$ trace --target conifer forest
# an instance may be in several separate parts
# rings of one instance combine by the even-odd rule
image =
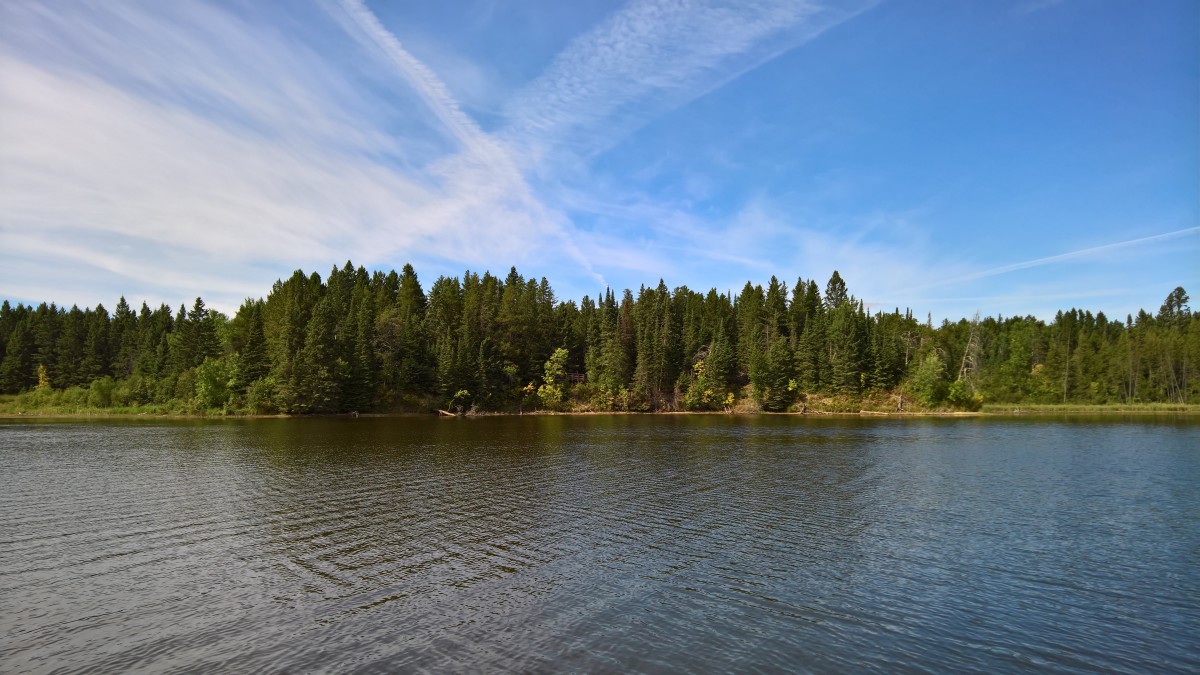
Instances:
[[[964,318],[938,325],[905,309],[872,310],[853,295],[837,272],[823,285],[801,278],[791,287],[773,277],[765,287],[748,283],[736,294],[656,286],[560,302],[546,279],[523,278],[514,267],[503,279],[488,273],[439,278],[425,289],[410,264],[398,272],[369,272],[348,262],[324,278],[300,271],[275,283],[265,299],[248,299],[232,317],[207,308],[200,297],[189,307],[131,307],[122,297],[112,309],[2,304],[0,311],[0,390],[18,407],[60,406],[95,409],[141,408],[164,412],[235,414],[327,414],[352,412],[711,411],[799,411],[821,403],[856,410],[866,400],[890,410],[977,410],[983,404],[1192,404],[1200,402],[1200,313],[1191,312],[1184,288],[1171,290],[1158,310],[1119,318],[1077,309],[1061,311],[1048,323],[1030,316]]]

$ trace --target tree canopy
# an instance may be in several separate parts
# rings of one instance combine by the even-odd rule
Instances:
[[[503,277],[467,271],[460,277],[439,277],[425,290],[410,264],[398,272],[369,272],[348,262],[324,277],[299,271],[275,283],[265,299],[248,299],[232,318],[207,308],[202,298],[173,312],[168,306],[132,308],[120,297],[111,315],[105,308],[0,305],[0,393],[72,390],[95,406],[175,403],[186,408],[240,412],[327,413],[445,408],[505,411],[538,408],[612,410],[721,410],[742,402],[767,411],[788,410],[814,397],[892,396],[924,406],[972,408],[982,403],[1200,403],[1200,313],[1192,313],[1183,287],[1171,291],[1155,315],[1144,310],[1121,321],[1077,308],[1059,312],[1050,323],[1028,316],[965,319],[936,326],[915,320],[911,310],[870,311],[835,271],[821,294],[817,280],[799,278],[791,288],[773,276],[765,288],[748,282],[737,295],[657,284],[619,293],[609,288],[595,298],[559,301],[546,278],[525,278],[514,267]]]

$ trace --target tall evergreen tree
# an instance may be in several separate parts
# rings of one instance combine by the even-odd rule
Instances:
[[[833,310],[850,300],[849,299],[846,284],[836,269],[827,283],[825,293],[825,304],[827,309]]]
[[[341,406],[339,382],[347,367],[346,362],[337,356],[336,331],[337,318],[334,313],[334,302],[323,296],[315,305],[306,333],[305,342],[298,355],[292,381],[290,407],[294,412],[327,413],[339,411]]]
[[[1174,288],[1155,314],[1142,310],[1120,322],[1073,307],[1047,322],[1028,316],[934,323],[915,321],[912,310],[868,314],[835,272],[822,295],[815,281],[799,279],[792,293],[775,277],[764,288],[748,282],[738,296],[657,285],[618,294],[607,288],[600,299],[559,302],[546,279],[523,278],[514,267],[503,281],[487,272],[437,280],[426,297],[411,266],[385,274],[349,264],[331,270],[327,281],[299,270],[274,284],[265,301],[247,301],[231,321],[198,298],[190,310],[143,305],[136,315],[122,297],[111,317],[102,305],[86,309],[0,304],[0,390],[13,393],[36,386],[39,367],[45,371],[47,388],[85,387],[111,374],[126,400],[224,408],[231,403],[299,412],[333,412],[439,404],[490,409],[518,408],[546,377],[546,363],[561,348],[563,377],[586,371],[587,384],[573,389],[580,405],[619,409],[721,408],[749,382],[767,410],[786,409],[798,391],[876,397],[901,387],[928,405],[977,406],[979,398],[999,403],[1200,402],[1200,315],[1190,310],[1186,290]],[[111,398],[102,380],[94,395],[106,406]],[[566,394],[567,380],[554,382]]]
[[[109,370],[116,378],[127,378],[133,374],[138,359],[137,316],[129,306],[125,298],[121,296],[114,310],[111,320],[109,352],[111,359]]]
[[[37,384],[36,367],[34,357],[35,344],[32,333],[26,322],[20,322],[10,331],[5,347],[3,358],[0,362],[0,393],[16,394]]]
[[[249,328],[243,345],[239,354],[237,374],[235,382],[235,388],[238,393],[244,393],[251,384],[267,376],[270,370],[270,363],[266,339],[263,329],[262,309],[258,303],[249,303],[244,311],[248,312]]]

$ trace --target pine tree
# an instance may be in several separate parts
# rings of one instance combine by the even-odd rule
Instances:
[[[827,283],[825,294],[825,304],[827,309],[833,310],[849,301],[846,284],[836,269]]]
[[[185,346],[185,367],[193,367],[200,364],[207,358],[215,358],[221,355],[221,343],[217,333],[215,320],[213,314],[206,308],[202,299],[197,297],[192,308],[187,315],[187,323],[190,328],[188,342]]]
[[[839,304],[831,312],[828,341],[829,385],[835,392],[846,394],[857,393],[861,386],[863,339],[857,311],[853,303],[847,301]]]
[[[828,351],[826,345],[825,313],[819,311],[807,317],[797,352],[797,367],[801,388],[807,392],[814,392],[824,389],[829,380]]]
[[[781,282],[773,275],[770,280],[764,297],[763,320],[765,334],[763,339],[768,344],[772,344],[778,336],[789,337],[789,314],[787,306],[787,285]]]
[[[546,279],[525,279],[513,268],[503,281],[487,273],[439,279],[426,297],[411,266],[385,274],[349,264],[331,270],[328,281],[300,270],[273,285],[265,301],[247,301],[232,321],[197,300],[192,309],[142,306],[136,315],[122,297],[111,317],[103,307],[63,309],[43,303],[36,308],[0,302],[0,390],[12,393],[33,386],[41,369],[47,387],[88,387],[96,405],[108,405],[115,391],[139,402],[195,401],[206,407],[225,407],[234,395],[258,411],[280,406],[292,412],[380,409],[438,399],[498,410],[528,398],[527,385],[547,378],[545,364],[562,349],[564,372],[586,371],[588,384],[573,390],[597,408],[670,408],[681,403],[691,409],[724,408],[749,380],[766,410],[785,410],[799,391],[853,394],[907,387],[930,405],[977,406],[980,395],[994,402],[1197,402],[1200,398],[1200,315],[1190,310],[1186,291],[1174,288],[1155,315],[1143,310],[1121,322],[1082,309],[1063,310],[1049,323],[1030,317],[988,317],[976,322],[919,323],[911,310],[869,314],[835,272],[823,298],[815,281],[798,279],[792,294],[775,277],[763,288],[748,282],[739,296],[656,285],[618,295],[607,288],[600,300],[558,301]],[[566,394],[566,382],[550,377]]]
[[[732,393],[735,362],[732,347],[726,337],[723,327],[718,326],[708,351],[706,362],[706,373],[712,388],[724,401],[725,395]]]
[[[114,310],[111,320],[109,335],[110,339],[109,352],[111,360],[109,370],[115,378],[126,378],[133,374],[138,357],[137,342],[137,316],[129,306],[125,298],[121,296]]]
[[[335,337],[336,319],[331,302],[323,297],[313,309],[312,317],[307,327],[305,342],[297,357],[292,390],[294,398],[291,402],[292,411],[306,413],[326,413],[338,411],[341,405],[338,382],[346,367],[345,361],[337,357]]]
[[[350,364],[347,385],[344,390],[343,399],[348,408],[355,411],[372,409],[376,403],[376,374],[378,370],[373,351],[374,333],[374,315],[372,311],[372,305],[368,302],[365,285],[361,285],[356,291],[353,351],[350,355]]]
[[[765,299],[761,286],[755,286],[747,281],[735,304],[738,364],[742,381],[757,382],[765,363],[765,357],[768,345],[765,339],[763,320]]]
[[[51,380],[64,388],[90,384],[80,366],[83,362],[88,328],[85,313],[74,305],[71,310],[64,315],[62,322],[62,328],[58,335],[55,348],[54,367],[50,369]]]
[[[763,409],[770,412],[784,412],[795,401],[796,387],[794,380],[795,371],[794,364],[794,357],[786,336],[780,335],[773,340],[767,354],[763,385],[760,398]]]
[[[10,333],[5,345],[4,356],[0,363],[0,392],[14,394],[27,389],[37,384],[37,372],[34,357],[35,343],[31,332],[26,322],[19,322]]]
[[[267,344],[263,329],[262,308],[256,303],[249,305],[249,329],[246,336],[245,341],[239,354],[237,376],[235,382],[235,387],[238,394],[244,393],[251,384],[267,376],[270,370],[270,363],[267,350]]]
[[[85,313],[86,331],[83,348],[82,357],[77,367],[77,371],[80,384],[90,384],[93,380],[108,375],[111,360],[109,348],[109,316],[103,305],[97,305],[96,309]]]
[[[62,314],[56,306],[52,304],[41,303],[30,317],[35,345],[35,363],[47,369],[52,381],[54,375],[58,372],[56,359],[58,341],[62,320]]]

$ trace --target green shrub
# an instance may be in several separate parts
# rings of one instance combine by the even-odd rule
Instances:
[[[946,384],[944,379],[945,365],[936,352],[930,352],[921,361],[911,376],[911,389],[923,404],[930,407],[936,406],[942,402],[946,395]]]
[[[115,383],[111,377],[106,376],[92,381],[89,390],[87,398],[87,405],[94,408],[110,408],[113,404],[113,391],[115,387]]]
[[[957,380],[949,386],[946,400],[951,406],[965,410],[972,411],[978,411],[982,408],[983,402],[983,397],[977,393],[972,393],[969,386],[962,380]]]
[[[273,376],[268,376],[255,381],[248,386],[246,394],[246,407],[253,414],[273,414],[279,410],[275,400],[276,384]]]

